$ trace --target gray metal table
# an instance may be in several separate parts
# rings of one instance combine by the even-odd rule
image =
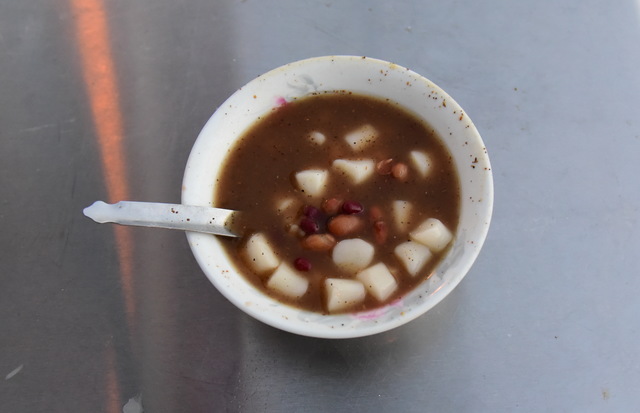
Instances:
[[[524,411],[637,411],[640,407],[640,314],[638,253],[640,249],[640,118],[640,4],[636,1],[507,1],[399,2],[140,0],[0,0],[0,412],[102,412],[298,411],[499,412]],[[95,200],[120,198],[179,203],[182,173],[192,143],[214,109],[247,80],[287,62],[328,53],[364,55],[393,61],[425,75],[453,95],[473,119],[486,142],[493,164],[496,192],[493,226],[479,260],[456,291],[429,313],[406,326],[372,337],[337,342],[293,336],[260,324],[233,307],[209,283],[191,255],[184,234],[161,230],[98,226],[82,216],[81,209]]]

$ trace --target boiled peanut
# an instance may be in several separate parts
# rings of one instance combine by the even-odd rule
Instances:
[[[354,233],[362,228],[363,224],[362,220],[358,216],[352,215],[337,215],[330,220],[328,224],[328,230],[336,236],[341,237]]]
[[[381,175],[388,175],[392,173],[393,161],[392,157],[388,159],[380,161],[376,164],[376,172]]]
[[[382,209],[378,206],[372,206],[369,210],[369,218],[372,223],[383,219]]]
[[[407,165],[403,163],[397,163],[392,167],[391,172],[392,176],[397,179],[401,181],[406,181],[408,178],[409,173],[409,169]]]
[[[313,234],[303,238],[301,243],[302,247],[309,250],[318,251],[329,251],[335,246],[336,242],[335,238],[330,234]]]
[[[388,235],[388,227],[385,221],[379,220],[373,223],[374,236],[376,243],[380,244],[384,244],[386,242]]]
[[[337,198],[331,198],[324,200],[322,204],[322,208],[325,213],[329,215],[335,215],[340,209],[343,201]]]

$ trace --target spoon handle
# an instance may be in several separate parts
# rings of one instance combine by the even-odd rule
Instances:
[[[99,223],[105,223],[109,222],[125,225],[165,228],[199,232],[234,237],[239,236],[231,230],[233,222],[238,216],[238,211],[217,208],[176,204],[123,201],[113,204],[108,204],[102,201],[98,201],[83,210],[84,215]]]

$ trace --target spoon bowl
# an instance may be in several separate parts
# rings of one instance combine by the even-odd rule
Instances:
[[[216,181],[224,172],[226,158],[237,141],[257,120],[289,101],[317,93],[345,91],[393,101],[429,124],[442,139],[449,152],[460,179],[460,220],[450,250],[432,274],[399,301],[368,312],[328,315],[299,309],[282,303],[259,290],[243,276],[228,255],[219,237],[193,232],[187,232],[189,244],[202,270],[218,290],[237,307],[258,320],[285,331],[308,336],[327,338],[350,338],[380,333],[407,323],[431,309],[454,289],[466,275],[479,253],[489,228],[493,204],[493,184],[491,167],[484,143],[470,118],[451,96],[432,82],[407,68],[385,61],[357,56],[326,56],[290,63],[260,76],[241,88],[220,106],[203,128],[190,153],[183,180],[182,203],[190,205],[212,206],[218,190]]]

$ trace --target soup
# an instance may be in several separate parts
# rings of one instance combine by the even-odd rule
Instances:
[[[448,152],[441,139],[428,125],[390,101],[344,92],[311,95],[281,105],[255,123],[238,141],[227,156],[223,174],[218,178],[215,206],[243,211],[239,238],[222,239],[224,247],[239,271],[258,289],[284,303],[310,311],[330,314],[370,310],[397,300],[429,276],[450,247],[459,221],[460,197],[458,177]]]

